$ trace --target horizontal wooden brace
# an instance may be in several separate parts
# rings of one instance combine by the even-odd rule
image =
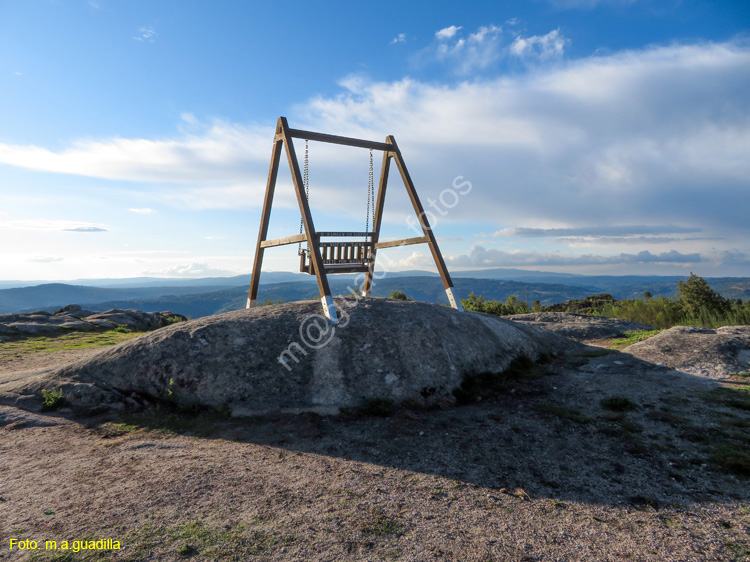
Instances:
[[[286,237],[263,241],[259,244],[261,248],[265,248],[304,242],[308,239],[305,233]]]
[[[372,242],[320,242],[318,246],[321,248],[330,247],[372,247]]]
[[[375,244],[375,248],[378,249],[394,247],[404,246],[429,242],[429,237],[425,235],[425,236],[397,240],[384,242],[379,242]]]
[[[372,237],[374,233],[372,232],[317,232],[318,237]]]
[[[395,147],[391,144],[347,137],[309,131],[294,129],[288,129],[289,136],[293,138],[298,138],[307,140],[325,142],[335,144],[365,148],[389,152],[394,151]],[[275,140],[280,140],[278,134]],[[282,134],[281,139],[284,139]]]

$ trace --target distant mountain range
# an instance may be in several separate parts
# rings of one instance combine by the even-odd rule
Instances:
[[[106,310],[112,308],[134,308],[146,311],[169,310],[194,318],[245,307],[250,276],[242,275],[228,278],[179,279],[152,278],[80,280],[72,283],[49,283],[0,289],[0,313],[33,310],[53,310],[68,304],[78,304],[93,310]],[[485,298],[505,300],[510,294],[530,303],[537,299],[547,305],[600,293],[609,293],[618,299],[639,297],[647,290],[654,296],[675,296],[678,276],[588,276],[508,269],[484,270],[455,272],[453,278],[458,298],[465,298],[472,292]],[[448,304],[441,280],[436,274],[422,271],[390,272],[373,285],[373,296],[387,296],[394,290],[401,290],[415,300]],[[309,275],[283,272],[262,273],[259,301],[284,302],[318,297],[315,278]],[[708,278],[710,285],[725,297],[750,300],[750,278]],[[348,295],[356,279],[355,275],[329,276],[333,294]]]

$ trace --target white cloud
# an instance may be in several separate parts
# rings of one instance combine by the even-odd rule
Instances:
[[[463,75],[479,70],[485,69],[489,67],[503,56],[502,35],[502,27],[493,25],[480,27],[476,32],[472,33],[466,38],[457,38],[456,34],[461,27],[451,26],[436,33],[438,41],[433,50],[423,51],[422,56],[434,56],[437,60],[454,65],[456,72]]]
[[[398,35],[391,40],[390,44],[392,45],[400,43],[405,43],[407,37],[405,33],[399,33]]]
[[[435,37],[440,40],[445,40],[453,38],[457,33],[457,32],[463,28],[463,26],[459,26],[451,25],[451,26],[444,28],[440,30],[435,33]]]
[[[131,212],[139,214],[151,214],[156,212],[153,209],[149,208],[129,208],[128,210]]]
[[[475,187],[442,221],[486,223],[512,227],[526,223],[565,227],[592,223],[615,225],[671,224],[698,228],[707,237],[726,237],[724,244],[748,245],[747,209],[750,205],[750,103],[750,49],[740,43],[675,45],[589,58],[537,68],[524,76],[458,83],[453,86],[428,84],[409,79],[388,83],[358,83],[358,88],[338,97],[313,100],[307,114],[315,130],[355,134],[365,138],[377,138],[387,131],[395,133],[423,199],[436,197],[458,175],[464,175]]]
[[[550,237],[602,237],[619,236],[624,237],[638,235],[673,234],[697,233],[702,230],[697,227],[687,227],[664,225],[647,226],[643,225],[612,225],[610,226],[593,226],[558,228],[530,228],[518,227],[506,228],[495,232],[492,236],[505,237],[539,238]]]
[[[270,157],[269,141],[273,136],[273,127],[250,127],[217,121],[204,130],[168,140],[134,139],[115,138],[97,141],[78,141],[70,148],[57,152],[42,147],[0,144],[0,162],[34,170],[129,181],[158,182],[199,185],[247,181],[248,173],[261,171],[252,167],[252,163],[266,163]]]
[[[148,270],[141,273],[147,276],[170,277],[176,277],[193,278],[214,276],[218,277],[233,276],[239,274],[235,271],[216,268],[212,267],[205,263],[189,263],[158,270]]]
[[[0,228],[14,230],[37,231],[58,231],[81,232],[105,232],[110,230],[106,225],[85,222],[49,219],[22,219],[20,220],[14,220],[0,221]]]
[[[560,57],[563,55],[565,46],[569,41],[556,29],[543,36],[533,36],[526,38],[519,36],[515,38],[509,49],[511,54],[523,58],[536,57],[543,60],[555,57]]]
[[[83,226],[79,227],[72,227],[63,229],[64,231],[77,232],[107,232],[109,229],[93,226]]]
[[[138,34],[132,38],[138,42],[154,43],[158,35],[155,29],[151,26],[145,26],[138,29]]]
[[[447,257],[448,264],[458,267],[497,267],[520,266],[598,266],[652,264],[677,264],[690,265],[708,261],[698,253],[684,254],[676,251],[672,251],[655,254],[648,251],[642,251],[636,254],[623,253],[609,256],[588,254],[580,255],[530,251],[509,251],[497,249],[488,249],[477,245],[472,247],[468,254]]]
[[[30,258],[25,261],[33,263],[48,263],[64,261],[65,258],[56,256],[37,256],[39,257]]]

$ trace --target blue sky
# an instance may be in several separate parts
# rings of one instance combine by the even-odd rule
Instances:
[[[371,2],[242,2],[71,0],[0,0],[0,279],[62,279],[143,276],[185,277],[249,273],[276,118],[284,114],[292,127],[379,140],[394,134],[425,206],[433,210],[434,228],[450,270],[507,267],[589,274],[685,274],[750,276],[750,5],[746,1],[544,0],[493,2],[410,2],[393,9]],[[364,150],[310,143],[311,204],[318,230],[364,229],[369,154]],[[270,231],[272,237],[297,233],[299,217],[288,172],[282,166]],[[408,237],[410,209],[396,174],[392,174],[382,238]],[[412,246],[379,254],[388,269],[434,269],[426,248]],[[265,270],[295,270],[296,248],[284,247],[266,252]],[[472,189],[453,187],[468,180]]]

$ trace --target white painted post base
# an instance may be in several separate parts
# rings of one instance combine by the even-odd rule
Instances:
[[[252,308],[256,306],[256,301],[254,300],[250,300],[248,297],[246,305],[246,309]]]
[[[323,307],[324,314],[329,320],[331,324],[338,324],[338,318],[333,299],[331,296],[325,296],[321,298],[321,302]]]
[[[450,287],[445,289],[449,302],[452,307],[462,313],[464,310],[460,301],[456,299],[453,293],[453,288]]]

